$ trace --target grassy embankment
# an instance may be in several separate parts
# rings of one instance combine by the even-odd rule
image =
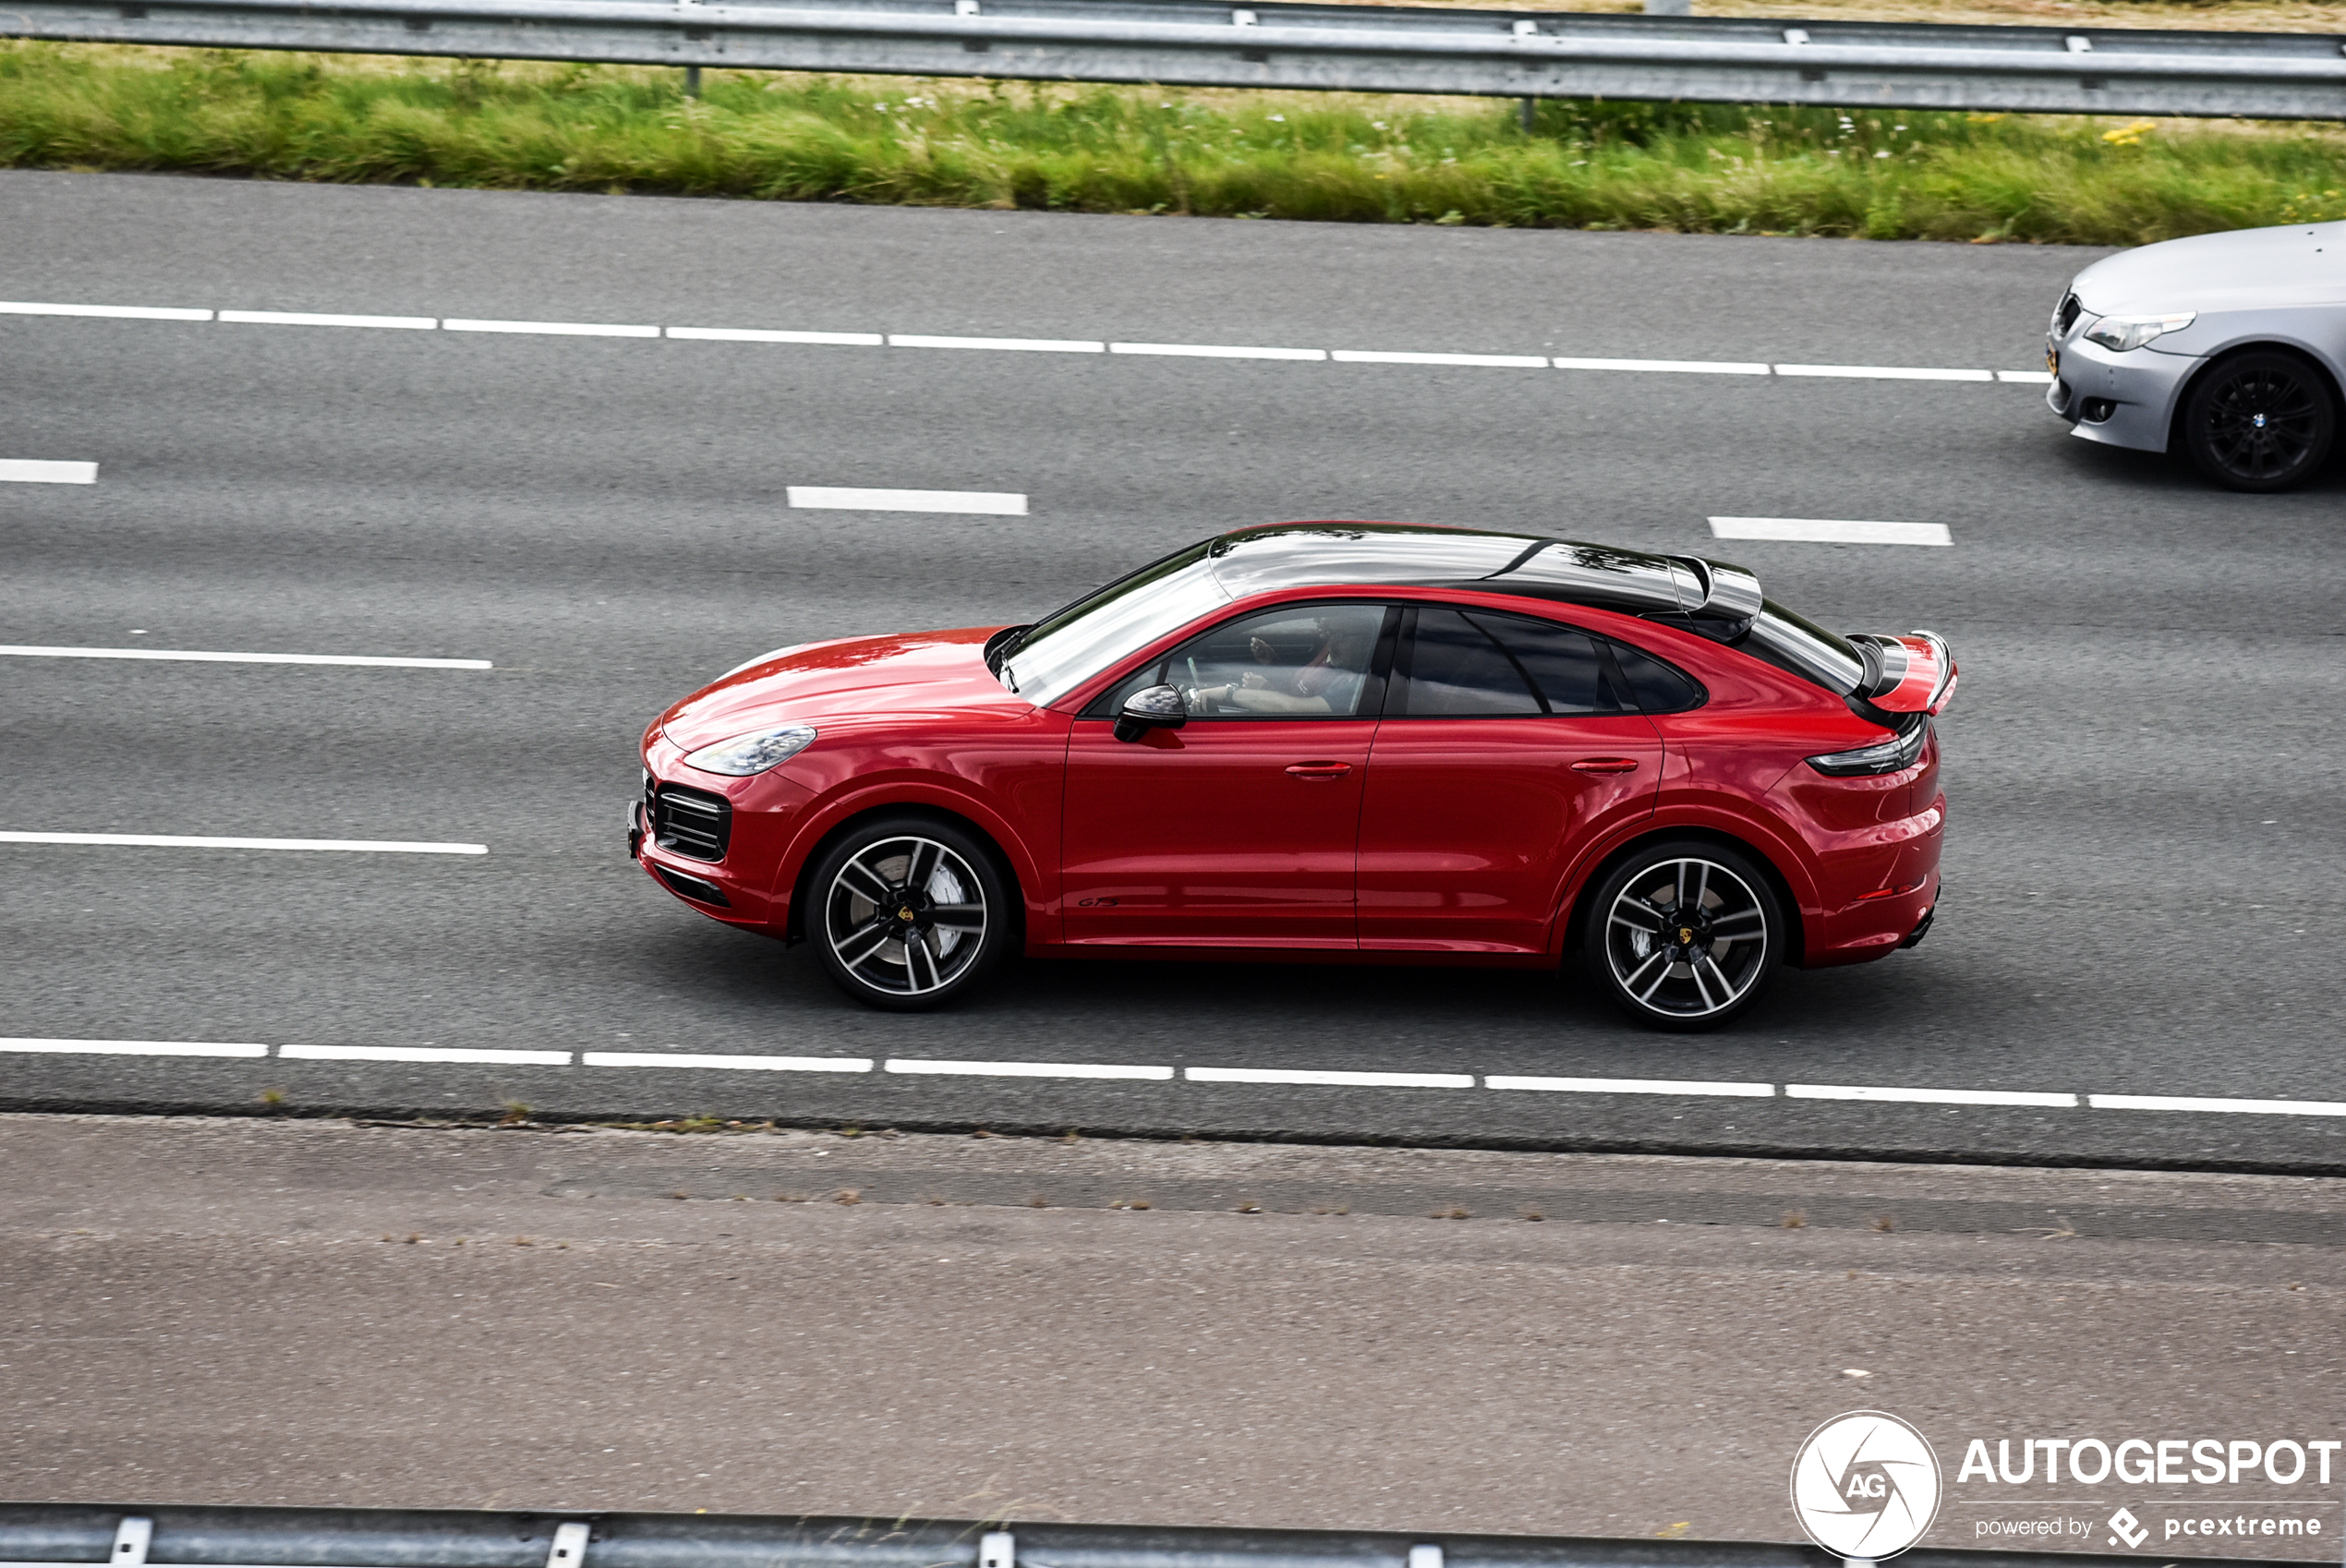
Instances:
[[[1549,102],[1527,136],[1511,102],[1094,88],[710,72],[702,100],[683,98],[677,72],[647,69],[0,43],[0,166],[198,172],[285,179],[1322,220],[2127,244],[2215,229],[2346,217],[2346,132],[2337,127],[1672,105]]]

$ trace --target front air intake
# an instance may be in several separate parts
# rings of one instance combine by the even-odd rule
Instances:
[[[652,869],[662,883],[680,895],[696,901],[721,907],[729,907],[730,901],[721,888],[714,883],[654,863]]]
[[[728,849],[732,808],[724,796],[663,782],[657,786],[653,800],[653,836],[659,848],[688,858],[713,862],[722,861]]]

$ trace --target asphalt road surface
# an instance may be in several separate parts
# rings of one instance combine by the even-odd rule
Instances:
[[[338,1127],[329,1123],[0,1116],[0,1499],[329,1506],[667,1510],[1758,1540],[1798,1538],[1784,1480],[1803,1438],[1850,1408],[1891,1408],[1929,1437],[1946,1476],[1932,1546],[2013,1545],[1986,1527],[2065,1523],[2054,1545],[2107,1552],[2101,1523],[2122,1503],[2151,1531],[2139,1554],[2335,1560],[2339,1472],[2238,1469],[2219,1485],[2046,1484],[1958,1474],[1974,1441],[2011,1453],[2047,1431],[2101,1441],[2332,1439],[2341,1357],[2341,1184],[2273,1176],[2011,1170],[1470,1151],[1374,1150],[791,1133],[734,1138]],[[2170,1538],[2170,1518],[2318,1521],[2320,1537]]]
[[[10,645],[488,659],[490,670],[0,657],[0,831],[484,844],[478,855],[0,842],[0,1027],[11,1039],[240,1043],[244,1058],[0,1052],[0,1102],[22,1107],[295,1109],[778,1116],[792,1122],[2328,1169],[2346,1165],[2346,1116],[2117,1106],[2077,1096],[2346,1103],[2338,1050],[2340,578],[2346,473],[2280,498],[2214,492],[2175,463],[2069,440],[2029,384],[952,349],[0,314],[0,460],[97,463],[95,484],[0,483],[0,639]],[[1928,943],[1875,966],[1784,976],[1763,1006],[1723,1033],[1672,1038],[1630,1030],[1585,987],[1552,976],[1410,970],[1024,963],[955,1011],[911,1019],[859,1010],[799,952],[703,921],[627,862],[619,833],[641,724],[669,701],[763,648],[819,636],[1023,620],[1188,538],[1289,517],[1395,518],[1517,527],[1747,561],[1776,597],[1837,627],[1945,633],[1965,676],[1948,719],[1947,897]],[[0,173],[0,299],[79,305],[1350,350],[2028,370],[2077,250],[859,209]],[[585,1052],[1145,1065],[1170,1076],[1104,1080],[593,1067]],[[1936,522],[1952,549],[1712,541],[1711,515]],[[1017,492],[1025,516],[791,510],[790,484]],[[1747,1095],[1498,1091],[1493,1074],[1759,1085]],[[284,1047],[546,1053],[546,1061],[308,1061]],[[1206,1083],[1194,1067],[1417,1074],[1425,1083]],[[1973,1103],[1812,1098],[1814,1087],[1963,1092]]]

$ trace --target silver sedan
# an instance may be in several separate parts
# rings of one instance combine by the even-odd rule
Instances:
[[[2213,234],[2159,243],[2110,257],[2078,272],[2054,312],[2048,339],[2049,404],[2083,439],[2157,452],[2180,447],[2209,479],[2239,490],[2275,491],[2309,478],[2327,462],[2341,416],[2341,387],[2346,387],[2346,222]]]

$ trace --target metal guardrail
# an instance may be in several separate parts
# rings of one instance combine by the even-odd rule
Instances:
[[[1877,108],[2346,119],[2346,39],[2332,35],[1947,26],[1259,3],[1240,7],[1197,0],[0,0],[0,35],[74,41],[923,76],[1546,98],[1681,100]]]
[[[1391,1534],[676,1514],[168,1507],[137,1511],[82,1505],[0,1504],[0,1568],[60,1568],[112,1562],[115,1568],[1839,1568],[1839,1561],[1813,1548],[1770,1543]],[[1903,1568],[2142,1568],[2142,1558],[1917,1549],[1897,1559]],[[2220,1568],[2209,1560],[2165,1560],[2161,1568]]]

